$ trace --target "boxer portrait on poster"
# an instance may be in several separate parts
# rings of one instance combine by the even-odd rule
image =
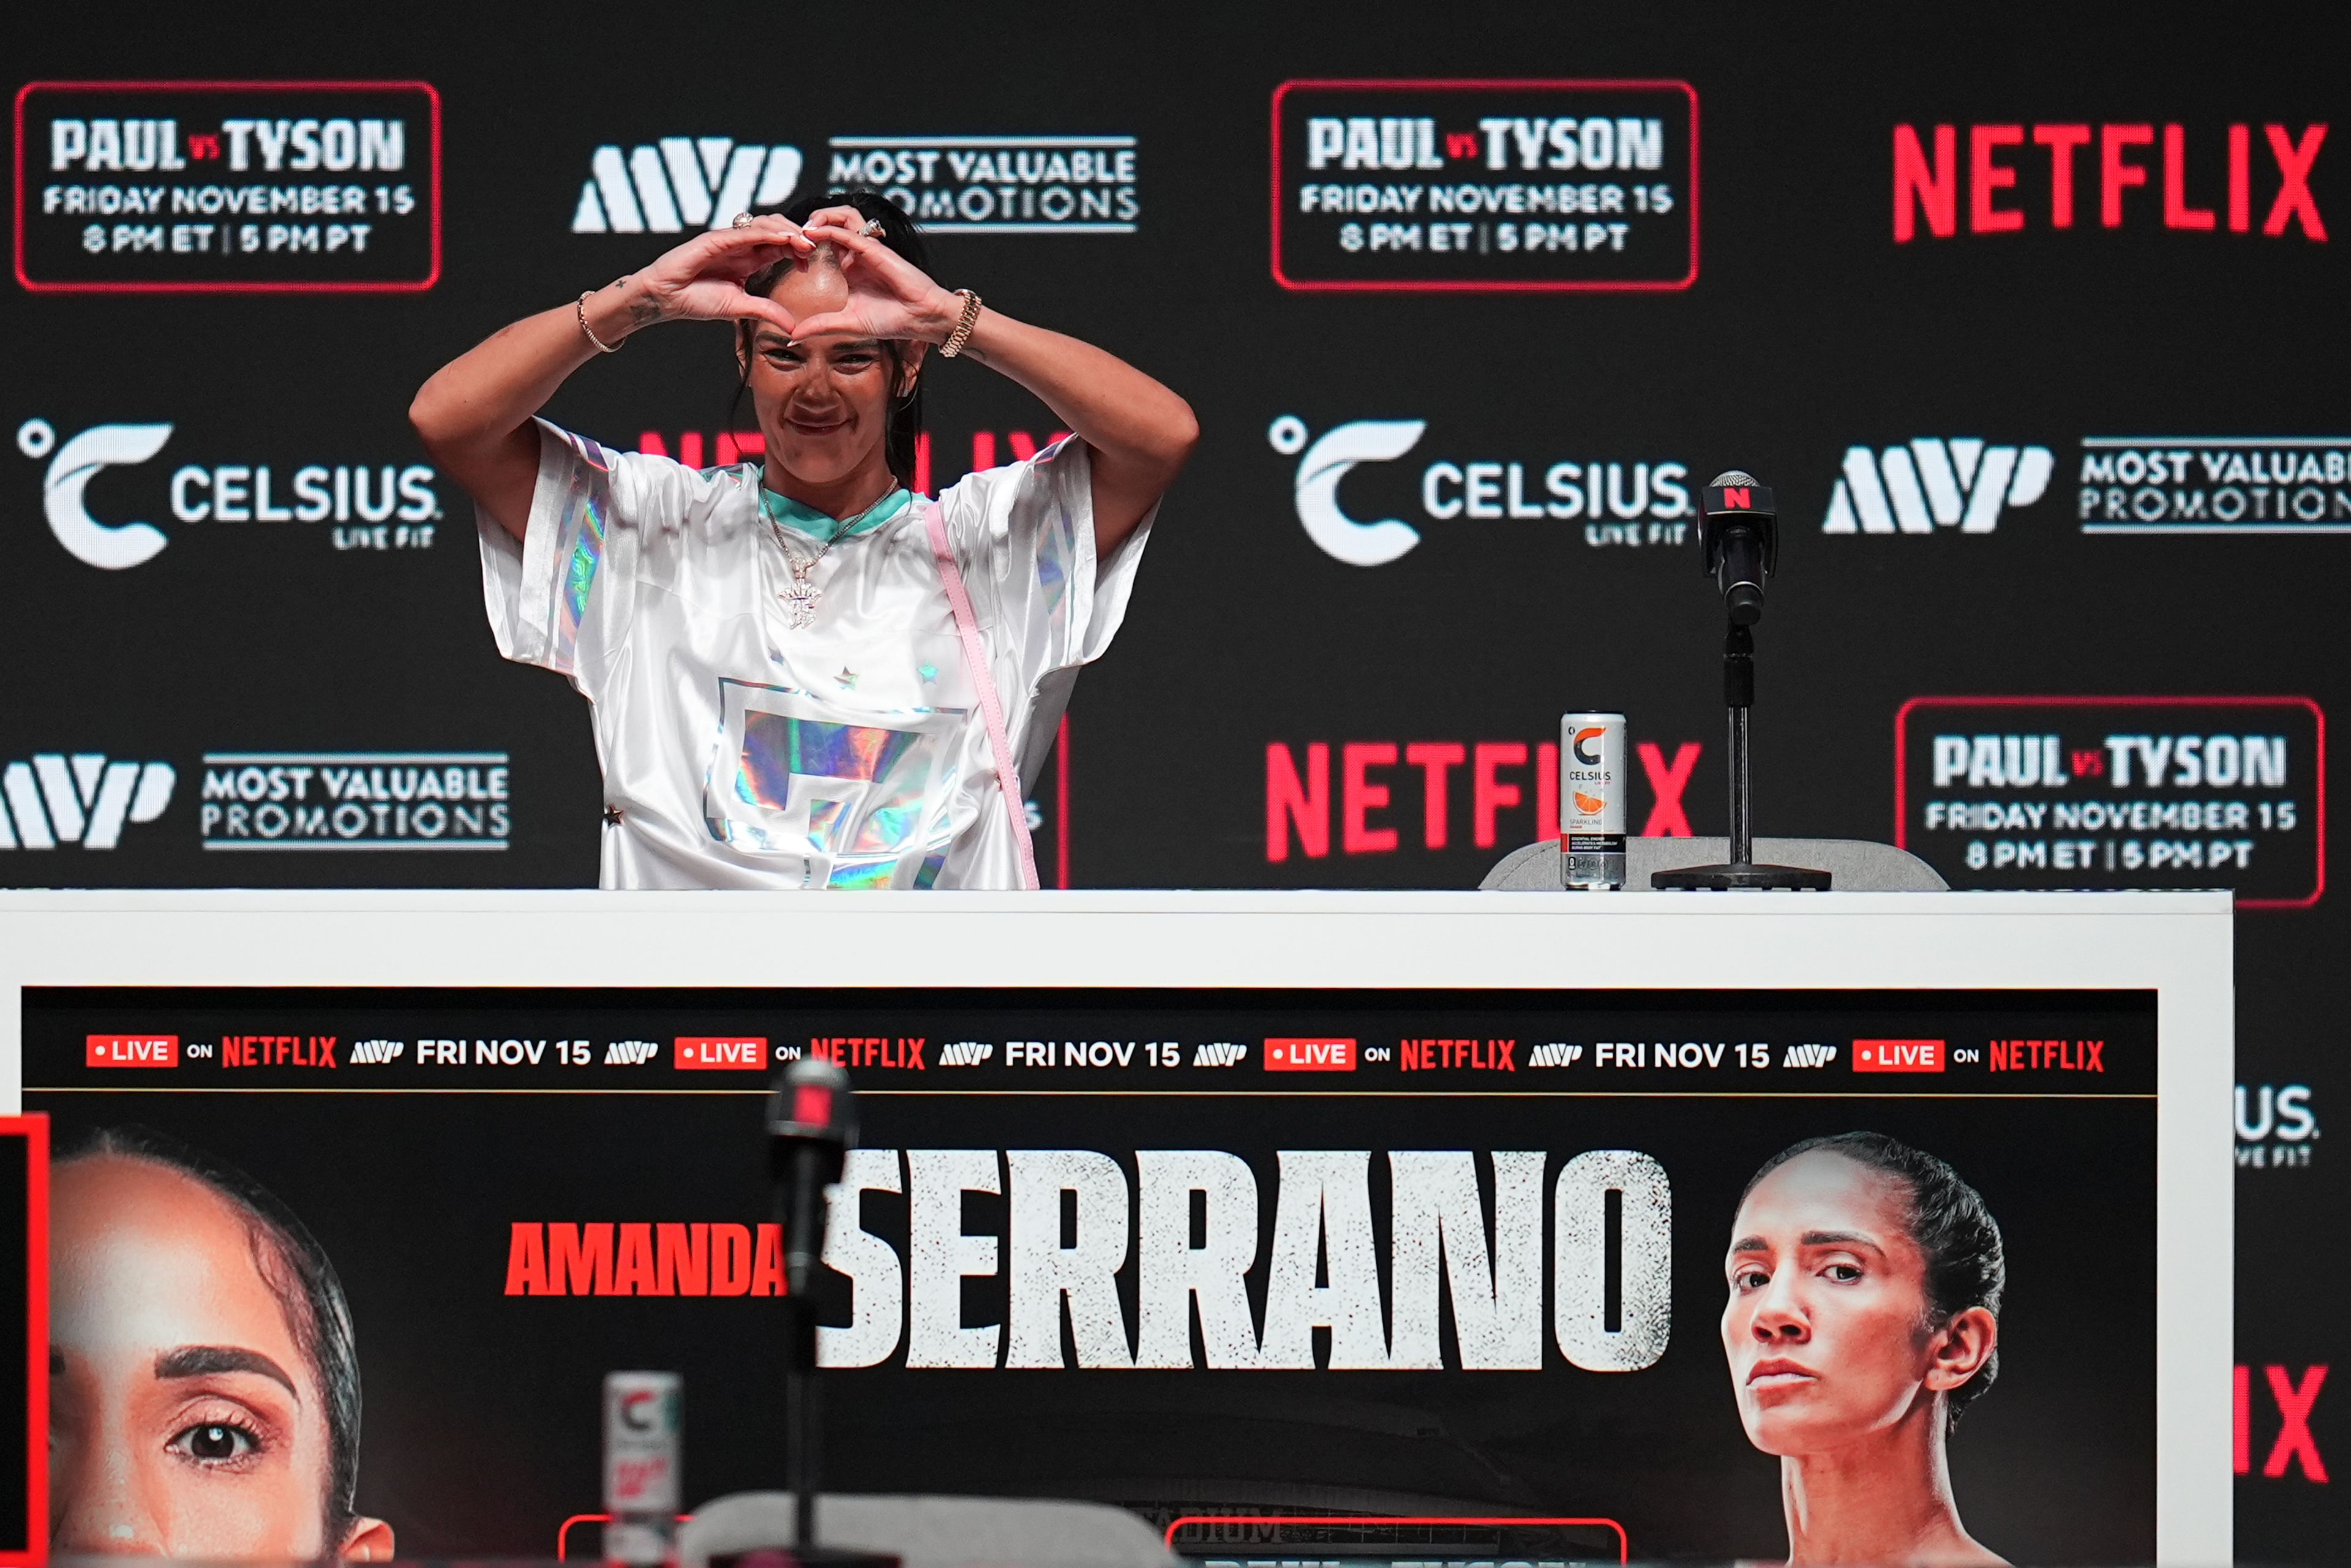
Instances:
[[[1996,1564],[2005,1561],[1965,1531],[1952,1490],[1945,1445],[1961,1413],[1997,1376],[1998,1312],[2006,1278],[2001,1237],[1980,1196],[1940,1160],[1877,1133],[1857,1132],[1802,1141],[1768,1161],[1750,1182],[1738,1209],[1726,1261],[1729,1296],[1720,1328],[1740,1417],[1754,1447],[1779,1458],[1791,1563]]]
[[[125,1554],[192,1560],[388,1561],[394,1552],[392,1527],[355,1511],[361,1391],[352,1322],[341,1284],[324,1250],[292,1212],[252,1179],[173,1140],[141,1129],[103,1130],[57,1161],[52,1185],[50,1542],[59,1555]]]

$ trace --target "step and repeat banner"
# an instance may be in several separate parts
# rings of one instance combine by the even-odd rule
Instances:
[[[929,229],[941,282],[1126,355],[1193,401],[1204,440],[1162,514],[1117,647],[1087,675],[1029,804],[1049,885],[1463,887],[1553,819],[1561,710],[1625,711],[1636,831],[1724,830],[1719,608],[1693,538],[1697,488],[1735,465],[1776,489],[1783,539],[1760,642],[1754,757],[1761,831],[1898,842],[1962,888],[2228,886],[2239,895],[2239,1543],[2248,1556],[2303,1556],[2338,1538],[2328,1301],[2342,1268],[2303,1257],[2351,1200],[2317,1146],[2342,1076],[2328,962],[2347,935],[2326,873],[2326,721],[2346,685],[2326,654],[2351,529],[2351,361],[2341,304],[2351,183],[2334,131],[2341,84],[2301,22],[2247,14],[2192,37],[2118,11],[1754,18],[1684,6],[1639,16],[1471,4],[1387,18],[1307,7],[1228,27],[1065,8],[1013,25],[916,6],[884,49],[834,60],[764,11],[622,27],[600,16],[277,17],[44,10],[16,20],[0,501],[11,569],[0,591],[0,884],[545,887],[594,883],[602,799],[587,712],[562,681],[497,660],[483,617],[471,503],[408,433],[407,400],[437,365],[512,319],[565,302],[733,215],[842,185],[886,190]],[[721,328],[671,325],[582,370],[549,413],[607,444],[713,465],[758,450]],[[982,366],[937,365],[920,467],[934,490],[1050,440],[1052,414]]]

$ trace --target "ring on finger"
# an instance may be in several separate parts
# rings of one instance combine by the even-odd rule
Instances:
[[[881,236],[884,231],[883,223],[877,218],[869,218],[861,228],[860,233],[865,237],[872,238]]]
[[[731,221],[732,226],[738,229],[750,227],[755,220],[749,212],[743,212],[736,214]]]

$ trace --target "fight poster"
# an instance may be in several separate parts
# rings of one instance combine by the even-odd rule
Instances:
[[[26,990],[25,1102],[55,1121],[50,1521],[56,1550],[212,1557],[555,1555],[566,1521],[599,1509],[601,1379],[615,1369],[682,1375],[685,1501],[782,1483],[782,1256],[764,1134],[765,1093],[781,1066],[814,1054],[840,1062],[856,1085],[862,1135],[835,1194],[820,1305],[832,1490],[1064,1496],[1130,1507],[1200,1560],[1784,1558],[1802,1528],[1867,1536],[1908,1519],[2016,1562],[2144,1563],[2156,1550],[2156,1010],[2151,992],[1942,992],[208,990]],[[1393,1531],[1315,1520],[1455,1520]]]

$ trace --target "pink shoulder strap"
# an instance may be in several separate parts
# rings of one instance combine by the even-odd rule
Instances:
[[[1040,888],[1024,805],[1024,796],[1007,732],[1002,709],[972,604],[953,553],[940,507],[927,499],[921,499],[927,535],[951,607],[966,660],[984,716],[1001,794],[1017,845],[1024,890]]]

